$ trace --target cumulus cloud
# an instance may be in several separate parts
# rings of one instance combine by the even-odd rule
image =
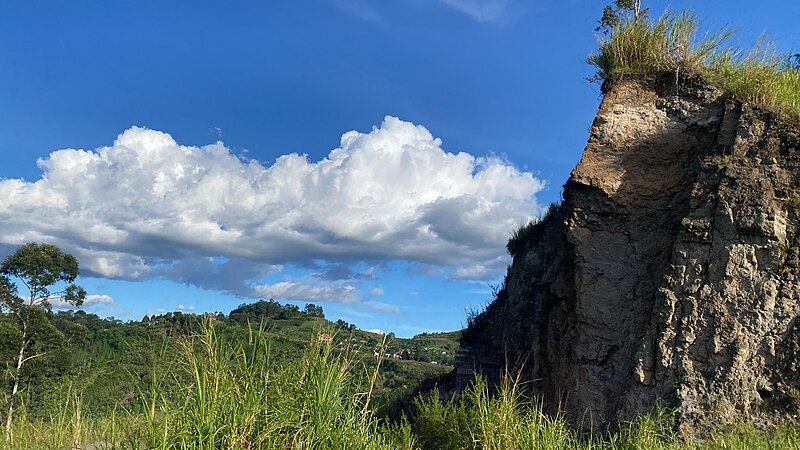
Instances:
[[[327,283],[321,284],[309,284],[301,282],[286,281],[282,281],[274,284],[263,284],[255,286],[255,292],[261,297],[263,297],[286,300],[345,303],[357,303],[361,301],[356,288],[350,285],[339,285]]]
[[[384,289],[381,287],[376,287],[370,291],[370,295],[374,297],[381,296],[384,294]]]
[[[79,308],[80,309],[91,309],[95,307],[113,304],[114,300],[111,296],[104,294],[88,294],[81,306],[77,307],[61,300],[54,300],[50,302],[53,309],[66,310]]]
[[[508,258],[503,255],[489,261],[473,264],[457,266],[450,276],[456,279],[478,281],[486,281],[496,278],[497,273],[502,273],[502,270],[506,268],[508,263]]]
[[[446,152],[426,128],[388,116],[368,133],[353,131],[343,134],[340,145],[319,162],[309,161],[305,155],[289,154],[278,157],[272,165],[238,156],[220,142],[200,147],[179,145],[168,133],[136,127],[125,130],[111,145],[93,150],[68,149],[56,151],[37,162],[43,173],[35,182],[18,179],[0,180],[0,248],[37,240],[58,245],[79,257],[84,274],[132,280],[159,277],[247,297],[263,296],[289,300],[356,302],[361,301],[351,280],[371,278],[371,272],[354,272],[351,266],[362,261],[377,264],[403,260],[428,267],[489,266],[502,255],[509,230],[539,213],[534,195],[544,187],[541,181],[500,158]],[[268,275],[280,273],[286,265],[309,267],[321,260],[328,270],[313,281],[285,281],[269,284],[259,281]],[[469,273],[456,270],[458,277]]]
[[[332,263],[334,264],[329,264],[324,267],[318,267],[321,271],[316,275],[325,279],[330,280],[371,280],[375,278],[375,267],[370,267],[365,270],[359,271],[355,271],[348,263]]]
[[[175,311],[185,312],[189,313],[194,312],[196,311],[196,307],[192,305],[187,306],[182,304],[180,304],[175,307]]]

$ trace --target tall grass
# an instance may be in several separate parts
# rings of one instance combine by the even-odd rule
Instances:
[[[81,402],[79,397],[71,390],[65,397],[63,405],[59,408],[58,413],[52,416],[47,420],[29,420],[26,415],[24,407],[20,410],[18,419],[12,426],[11,441],[5,441],[6,447],[13,450],[20,449],[48,448],[57,449],[64,449],[79,448],[87,431],[82,425]]]
[[[599,44],[599,51],[590,55],[588,61],[597,68],[593,81],[602,82],[629,74],[651,74],[661,72],[672,72],[677,75],[699,75],[707,78],[739,99],[773,111],[800,124],[800,69],[790,62],[790,55],[775,51],[774,44],[763,41],[750,51],[741,51],[728,44],[735,33],[728,29],[698,35],[699,21],[695,15],[687,11],[678,13],[666,13],[656,21],[646,15],[624,18]]]
[[[462,449],[504,450],[509,449],[567,449],[580,448],[580,442],[565,420],[558,417],[545,415],[538,404],[525,399],[522,395],[520,382],[507,379],[499,386],[496,396],[490,395],[489,388],[485,380],[479,377],[469,386],[459,402],[442,403],[436,390],[426,399],[418,399],[415,403],[416,411],[412,424],[422,448],[451,450]]]
[[[726,43],[732,35],[731,31],[725,30],[696,37],[700,22],[692,13],[686,11],[675,14],[668,12],[655,21],[646,15],[624,18],[617,27],[613,28],[607,39],[601,40],[599,52],[589,55],[589,63],[595,65],[598,69],[596,76],[599,81],[604,81],[618,75],[627,74],[644,74],[665,71],[696,73],[704,70],[710,57]]]
[[[269,344],[265,334],[257,330],[251,331],[247,343],[226,342],[214,333],[214,325],[206,324],[200,334],[185,344],[185,369],[192,377],[192,382],[184,387],[185,402],[176,404],[161,400],[164,396],[148,399],[152,412],[146,415],[148,448],[159,449],[382,449],[392,448],[383,434],[378,432],[378,422],[368,407],[370,386],[360,386],[356,362],[349,354],[335,354],[331,343],[314,338],[295,364],[274,368],[269,361]]]
[[[566,421],[557,416],[549,416],[543,413],[540,405],[523,398],[519,379],[513,380],[507,377],[503,381],[495,397],[490,396],[488,387],[482,379],[477,379],[468,392],[468,399],[477,410],[477,425],[474,439],[479,448],[489,450],[508,450],[522,448],[549,450],[576,448],[579,444],[576,434],[572,431]]]
[[[48,420],[30,420],[22,413],[15,423],[14,442],[0,443],[0,448],[12,450],[33,449],[73,450],[162,449],[210,450],[301,449],[515,450],[520,449],[749,449],[800,448],[800,430],[789,426],[764,434],[747,425],[709,436],[707,440],[682,442],[675,436],[673,415],[661,408],[624,426],[618,433],[588,437],[575,432],[563,417],[544,413],[540,404],[525,395],[521,380],[507,378],[494,390],[480,377],[476,378],[458,401],[443,402],[437,390],[415,400],[413,411],[397,423],[380,423],[369,404],[371,384],[375,379],[374,372],[362,371],[363,365],[348,354],[336,353],[329,342],[313,340],[295,362],[284,366],[272,365],[266,334],[255,328],[244,341],[229,341],[217,334],[212,323],[206,323],[198,334],[184,342],[179,371],[172,375],[182,383],[168,383],[181,386],[179,392],[164,392],[165,384],[154,378],[151,388],[141,394],[141,408],[99,419],[84,420],[79,393],[70,391],[58,413]]]
[[[509,239],[506,246],[508,252],[512,257],[525,251],[531,243],[535,242],[540,239],[544,231],[544,222],[550,217],[557,213],[561,203],[551,203],[546,211],[538,218],[533,220],[511,232]]]
[[[731,50],[715,54],[709,64],[709,78],[725,88],[739,99],[756,104],[800,123],[800,69],[790,64],[788,55],[778,52],[773,43],[763,41],[747,53]]]

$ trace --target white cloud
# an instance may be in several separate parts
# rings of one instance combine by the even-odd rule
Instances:
[[[499,256],[493,260],[474,264],[458,266],[451,275],[452,278],[464,280],[476,280],[485,281],[497,278],[497,274],[507,267],[508,259],[504,256]]]
[[[375,302],[368,302],[366,305],[371,309],[381,312],[396,313],[400,312],[400,308],[394,305],[390,305],[385,303]]]
[[[103,304],[110,304],[114,303],[114,299],[110,296],[105,294],[89,294],[84,301],[83,304],[89,306]]]
[[[104,294],[88,294],[81,306],[77,307],[62,300],[53,300],[50,302],[53,309],[63,310],[76,309],[84,309],[113,304],[114,300],[111,296]]]
[[[361,301],[358,295],[357,289],[354,286],[329,283],[308,284],[300,282],[286,281],[282,281],[275,284],[266,284],[258,285],[254,287],[255,292],[261,297],[287,300],[325,302],[352,303],[357,303]]]
[[[191,305],[187,306],[183,305],[184,304],[180,304],[175,307],[175,311],[186,312],[192,312],[196,311],[196,306]]]
[[[480,22],[491,22],[503,19],[511,12],[512,4],[511,0],[440,0],[440,1],[462,13],[463,13]]]
[[[316,261],[348,265],[362,261],[378,264],[394,261],[407,261],[427,267],[488,266],[504,254],[508,231],[539,213],[534,195],[544,187],[541,181],[500,158],[448,153],[426,128],[388,116],[381,125],[366,133],[353,131],[343,134],[340,146],[316,163],[299,154],[280,155],[271,166],[237,156],[220,142],[201,147],[179,145],[166,133],[133,126],[118,136],[112,145],[92,151],[69,149],[56,151],[37,162],[43,173],[39,181],[0,180],[0,246],[36,241],[53,243],[78,256],[84,274],[126,279],[164,278],[243,296],[270,296],[283,299],[354,302],[360,301],[354,286],[321,279],[300,283],[287,280],[274,284],[259,284],[258,280],[289,265],[307,267]],[[345,268],[327,274],[331,279],[348,274]]]
[[[479,264],[466,267],[458,267],[453,273],[453,277],[459,279],[480,279],[486,276],[488,271],[486,267],[482,264]]]
[[[384,294],[384,290],[382,287],[378,287],[376,288],[375,288],[370,291],[370,295],[374,297],[381,296]]]

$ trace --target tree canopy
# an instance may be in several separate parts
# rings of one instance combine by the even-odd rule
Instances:
[[[52,244],[27,243],[19,248],[5,259],[0,267],[0,273],[3,277],[2,282],[2,290],[11,294],[3,293],[3,301],[6,306],[11,308],[16,301],[16,288],[8,277],[14,277],[25,285],[29,292],[28,306],[40,306],[49,310],[51,306],[50,301],[58,299],[79,307],[87,296],[85,290],[73,283],[80,272],[78,262],[73,255],[62,252],[60,248]],[[52,288],[59,283],[70,283],[63,290],[53,291]]]
[[[641,9],[641,0],[615,0],[614,3],[605,7],[601,19],[598,21],[599,25],[596,29],[606,35],[613,29],[619,26],[626,14],[632,13],[634,18],[637,18],[648,13],[649,8]]]

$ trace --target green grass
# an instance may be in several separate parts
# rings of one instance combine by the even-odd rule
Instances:
[[[800,71],[787,63],[788,56],[777,52],[771,44],[761,44],[747,54],[743,55],[732,51],[715,54],[709,66],[708,77],[743,101],[750,102],[775,112],[800,124]]]
[[[745,424],[710,436],[702,441],[681,441],[674,432],[674,415],[663,408],[623,426],[617,433],[588,436],[575,432],[563,417],[544,413],[539,402],[525,396],[525,385],[517,379],[506,378],[494,393],[482,378],[475,379],[458,401],[443,402],[436,390],[414,401],[414,405],[400,421],[384,422],[375,415],[372,401],[377,375],[374,365],[353,357],[354,353],[336,351],[330,343],[312,339],[297,360],[277,364],[270,357],[271,338],[263,330],[253,329],[242,339],[218,333],[218,325],[207,322],[192,336],[183,340],[172,381],[153,376],[149,388],[141,391],[136,407],[118,409],[103,418],[84,418],[80,393],[70,390],[55,414],[48,418],[29,418],[22,412],[14,426],[13,441],[0,442],[0,448],[12,450],[33,449],[162,449],[208,450],[303,449],[417,449],[421,450],[604,449],[767,449],[800,448],[800,429],[788,425],[764,434]]]
[[[547,219],[558,211],[561,203],[551,203],[544,214],[540,217],[531,221],[515,230],[511,232],[511,234],[506,246],[507,251],[512,257],[519,253],[524,252],[530,244],[540,239],[543,232],[544,223]]]
[[[253,330],[245,342],[227,342],[216,335],[213,326],[208,323],[200,334],[185,343],[183,370],[192,375],[192,382],[182,388],[184,401],[177,403],[165,401],[157,386],[144,402],[152,406],[144,415],[146,447],[156,449],[250,449],[258,448],[293,449],[329,448],[334,449],[377,449],[390,448],[385,437],[378,431],[378,423],[369,406],[375,376],[358,370],[357,362],[348,355],[334,352],[331,343],[317,340],[312,341],[298,360],[282,367],[271,364],[269,357],[269,341],[261,331]]]
[[[617,27],[612,29],[608,37],[601,39],[598,52],[590,54],[588,62],[597,68],[593,81],[603,82],[630,74],[650,74],[662,72],[671,72],[680,75],[700,75],[715,83],[741,101],[748,102],[772,111],[796,123],[800,123],[800,70],[790,62],[790,54],[778,53],[772,43],[761,42],[751,51],[741,51],[729,45],[734,32],[726,30],[698,35],[699,21],[691,12],[667,13],[655,21],[647,16],[624,18]]]

